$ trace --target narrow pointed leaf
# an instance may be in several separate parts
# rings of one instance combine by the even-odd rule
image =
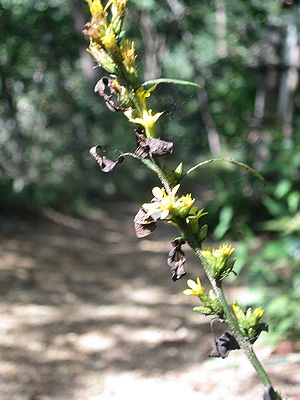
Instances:
[[[224,162],[225,162],[236,165],[247,170],[250,174],[254,176],[258,179],[265,184],[265,180],[261,174],[253,168],[241,162],[231,159],[215,158],[217,159],[212,159],[206,160],[197,164],[188,170],[185,175],[188,175],[204,165],[219,161]]]
[[[160,78],[158,79],[150,80],[143,83],[142,86],[157,85],[162,83],[167,84],[173,84],[183,86],[187,86],[194,87],[200,89],[201,89],[201,87],[198,83],[183,80],[167,78]]]

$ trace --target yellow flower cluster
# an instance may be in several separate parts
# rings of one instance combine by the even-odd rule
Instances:
[[[203,249],[201,252],[201,254],[205,257],[214,256],[212,257],[219,258],[227,258],[236,250],[229,244],[222,244],[216,249]]]
[[[160,213],[160,219],[162,220],[178,216],[179,217],[186,217],[190,210],[195,200],[190,194],[179,197],[176,195],[180,185],[176,185],[172,190],[169,195],[164,188],[155,187],[152,191],[154,198],[152,202],[144,204],[143,207],[148,213],[150,216],[156,213]]]
[[[152,110],[150,109],[148,110],[143,110],[142,115],[142,117],[132,118],[132,111],[130,110],[124,113],[129,119],[129,121],[138,124],[142,125],[145,129],[145,132],[147,137],[151,137],[155,136],[154,130],[154,126],[158,119],[163,113],[164,112],[157,113],[153,115],[152,114]]]
[[[87,23],[84,32],[90,39],[89,51],[101,67],[111,73],[117,73],[120,66],[126,71],[129,82],[135,82],[137,76],[137,72],[135,62],[136,57],[134,43],[127,39],[119,44],[118,39],[122,28],[127,2],[127,0],[109,0],[104,8],[101,0],[87,0],[92,17],[91,21]]]
[[[127,5],[127,0],[109,0],[104,7],[101,0],[87,0],[92,17],[91,21],[87,23],[84,32],[90,39],[89,52],[101,67],[110,73],[119,76],[119,72],[122,72],[122,79],[120,80],[126,89],[127,93],[123,96],[121,100],[126,106],[127,110],[125,114],[129,121],[144,126],[146,137],[155,137],[154,126],[159,118],[164,113],[160,112],[153,114],[151,109],[147,107],[146,100],[157,86],[155,85],[146,90],[143,86],[136,89],[137,74],[135,45],[133,41],[126,39],[122,40],[120,35]]]
[[[136,64],[136,55],[134,42],[127,39],[126,39],[121,43],[120,48],[121,56],[124,64],[129,73],[134,74],[136,74],[136,67],[135,62]]]

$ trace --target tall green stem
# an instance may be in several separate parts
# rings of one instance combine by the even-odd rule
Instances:
[[[206,274],[210,282],[214,292],[217,298],[223,309],[224,313],[226,317],[226,322],[236,340],[250,362],[255,369],[261,380],[265,386],[271,385],[271,381],[268,375],[261,364],[256,355],[251,344],[247,338],[243,336],[239,329],[238,324],[236,319],[231,312],[230,308],[225,297],[221,282],[217,282],[211,275],[209,267],[206,261],[202,256],[200,247],[189,228],[186,224],[181,224],[180,226],[190,246],[194,251],[197,256],[200,260],[202,264]]]
[[[251,344],[247,338],[243,336],[239,329],[237,320],[232,314],[224,293],[221,282],[216,281],[211,275],[209,267],[201,254],[201,249],[189,227],[187,224],[180,221],[178,224],[191,248],[192,248],[202,264],[216,297],[221,305],[226,317],[226,322],[237,342],[256,371],[264,385],[267,386],[272,385],[269,377],[256,355]],[[159,162],[156,158],[151,158],[151,169],[155,171],[159,179],[165,188],[168,194],[171,192],[171,185],[164,171]],[[138,112],[141,113],[138,101],[136,97],[135,92],[132,88],[131,84],[127,78],[123,70],[121,76],[129,88],[130,99]]]
[[[178,221],[178,225],[188,243],[199,259],[209,280],[213,290],[223,310],[226,317],[226,322],[234,337],[259,376],[262,382],[266,387],[272,384],[270,379],[267,373],[258,359],[249,340],[243,336],[239,329],[237,320],[232,314],[224,293],[221,282],[217,282],[211,275],[209,266],[201,254],[201,248],[189,227],[184,221]],[[168,192],[170,190],[170,184],[163,170],[157,160],[152,159],[153,170],[157,173],[159,179]]]

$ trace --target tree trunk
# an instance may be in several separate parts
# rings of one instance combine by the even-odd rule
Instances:
[[[145,49],[144,70],[144,79],[147,80],[155,79],[161,77],[161,61],[165,52],[165,47],[166,39],[164,35],[158,33],[153,24],[150,13],[146,11],[142,11],[140,17],[140,30]]]
[[[215,156],[221,152],[221,145],[219,136],[213,117],[210,106],[208,91],[207,93],[205,78],[200,74],[198,63],[193,46],[193,37],[191,33],[188,29],[185,17],[185,8],[176,0],[167,0],[168,4],[181,31],[182,39],[186,46],[187,50],[189,56],[195,72],[197,75],[196,80],[202,88],[198,91],[198,98],[202,120],[206,128],[208,142],[211,153]]]

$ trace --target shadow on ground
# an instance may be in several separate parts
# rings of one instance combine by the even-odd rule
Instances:
[[[181,295],[186,279],[173,283],[165,258],[170,248],[169,241],[174,232],[163,226],[148,240],[137,240],[134,235],[132,221],[137,208],[133,205],[122,204],[107,211],[92,210],[84,217],[79,218],[49,210],[42,216],[24,217],[0,215],[0,306],[1,318],[0,322],[1,376],[0,391],[2,400],[75,399],[100,399],[118,398],[116,385],[122,385],[124,378],[137,385],[137,376],[142,387],[138,390],[146,390],[149,377],[165,378],[165,388],[170,382],[170,376],[177,379],[186,371],[191,371],[207,359],[212,343],[209,320],[191,311],[196,302]],[[195,277],[198,268],[192,255],[188,253],[189,276]],[[202,393],[196,378],[192,380],[192,392]],[[293,380],[285,385],[294,387],[300,383]]]

